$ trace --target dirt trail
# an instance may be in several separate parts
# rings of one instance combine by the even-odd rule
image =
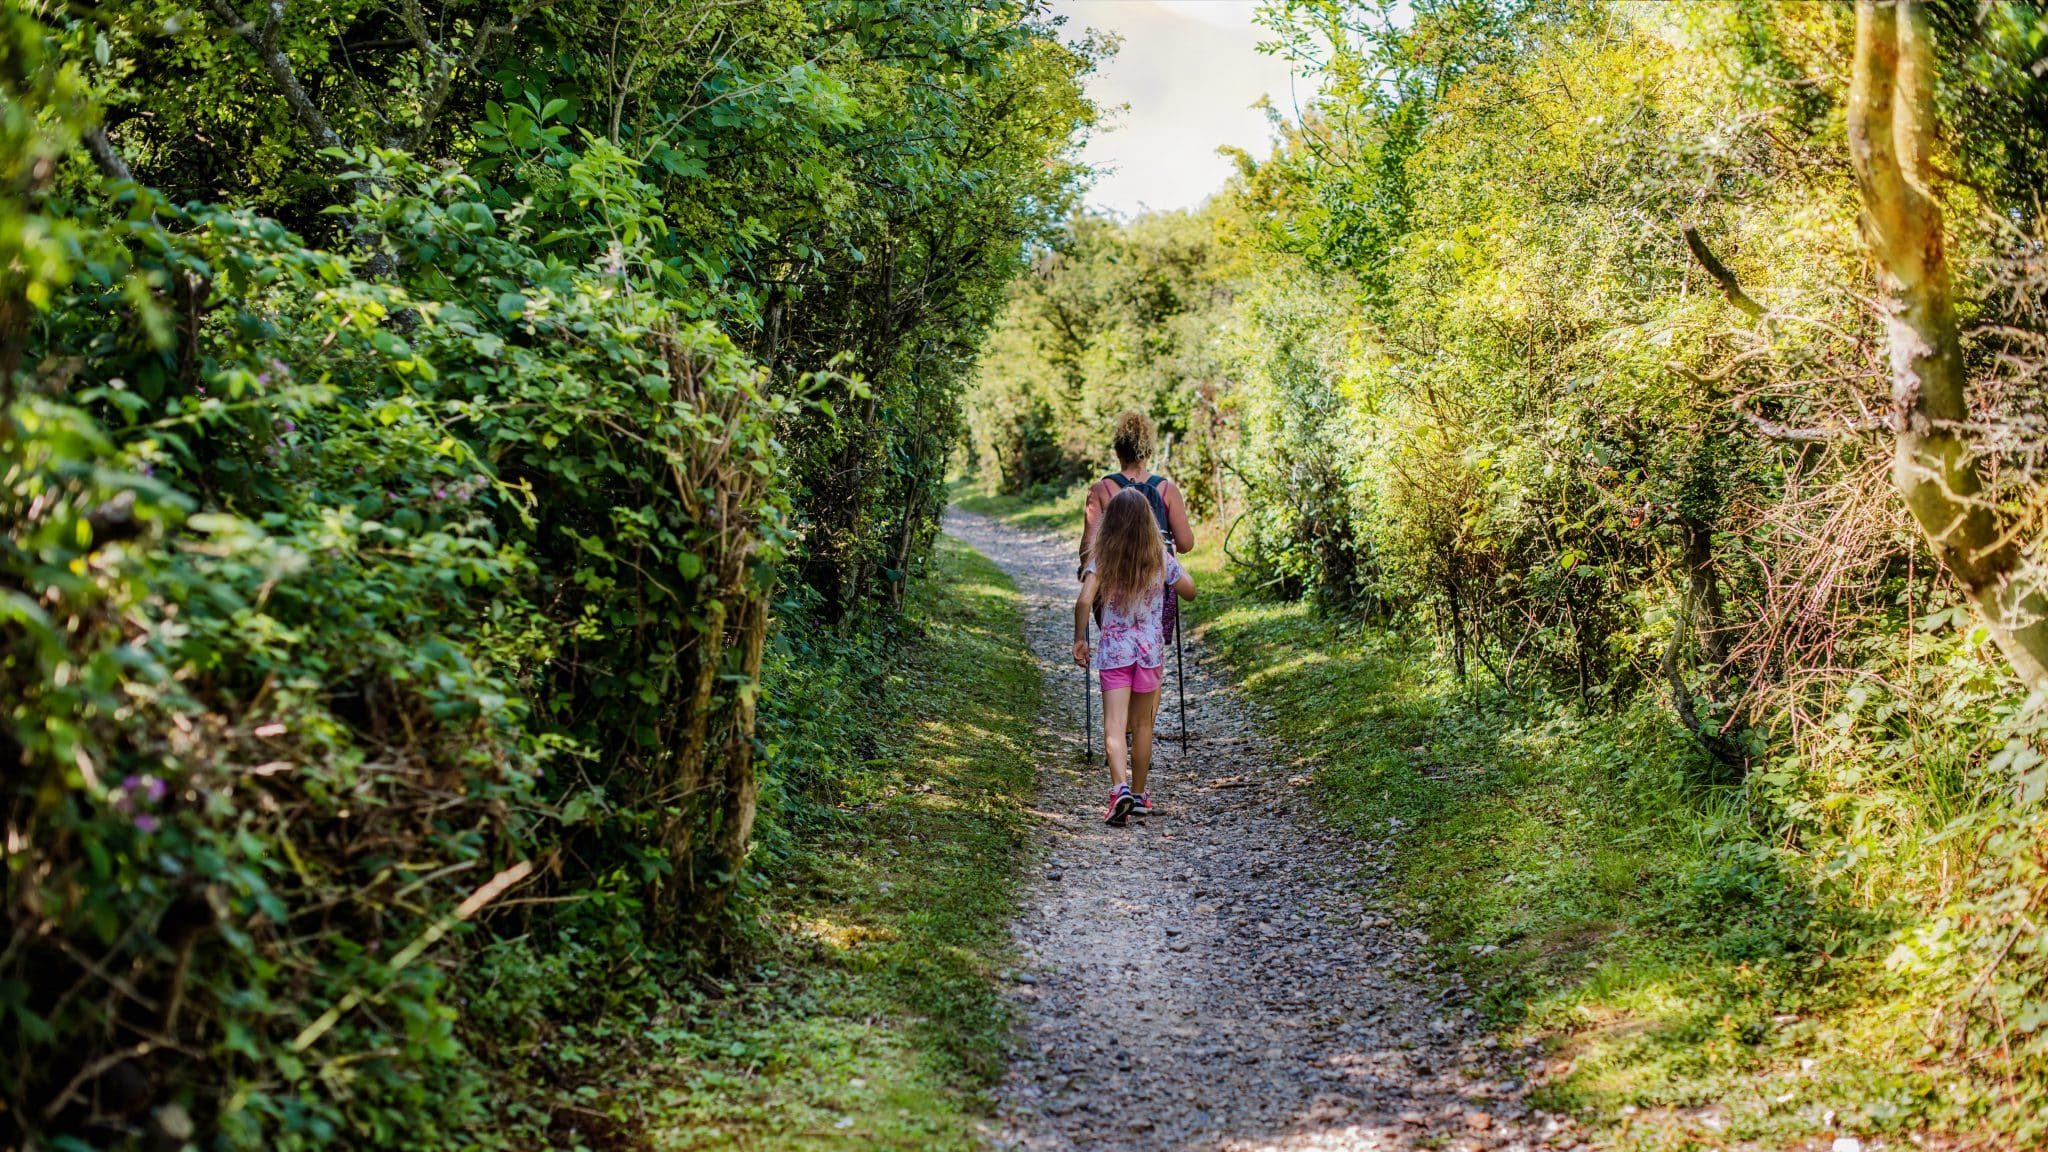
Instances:
[[[1043,747],[1056,750],[1040,770],[1040,853],[1028,878],[1024,911],[1014,928],[1024,961],[1013,988],[1023,1019],[1018,1056],[1000,1089],[998,1148],[1029,1152],[1081,1149],[1266,1150],[1523,1149],[1574,1144],[1554,1120],[1529,1113],[1516,1062],[1472,1028],[1457,984],[1431,975],[1416,933],[1371,911],[1371,890],[1389,839],[1363,843],[1327,828],[1314,813],[1306,786],[1257,735],[1249,705],[1209,667],[1198,641],[1187,645],[1188,749],[1181,749],[1170,666],[1153,779],[1157,815],[1114,830],[1098,820],[1107,787],[1105,769],[1080,762],[1083,674],[1070,663],[1073,544],[954,509],[945,528],[1007,570],[1026,598],[1026,634],[1049,682]]]

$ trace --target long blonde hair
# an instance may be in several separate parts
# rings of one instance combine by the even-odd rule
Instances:
[[[1126,609],[1163,582],[1164,546],[1148,499],[1137,489],[1122,489],[1109,502],[1099,523],[1093,549],[1102,595],[1107,603]]]

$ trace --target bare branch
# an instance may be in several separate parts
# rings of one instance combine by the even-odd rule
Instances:
[[[215,14],[252,48],[302,126],[324,148],[343,148],[344,142],[302,86],[290,61],[280,48],[282,28],[287,8],[285,0],[269,0],[267,23],[259,30],[252,22],[239,17],[228,0],[210,0]]]
[[[1734,273],[1723,264],[1708,248],[1694,225],[1686,224],[1681,226],[1681,233],[1690,252],[1706,271],[1717,283],[1729,303],[1753,319],[1763,317],[1765,309],[1745,293]]]
[[[82,138],[87,150],[103,174],[111,180],[134,182],[134,177],[128,164],[106,135],[102,127],[93,127],[84,132]]]
[[[320,147],[340,149],[347,146],[301,84],[289,57],[281,50],[282,29],[287,10],[286,0],[268,0],[268,17],[262,29],[238,16],[229,0],[209,0],[214,13],[248,44],[268,73],[296,119]],[[390,279],[398,271],[395,259],[383,240],[358,219],[352,230],[369,251],[368,271],[374,279]],[[351,185],[358,198],[366,198],[375,188],[370,180],[355,180]]]
[[[1830,426],[1810,427],[1795,427],[1772,420],[1748,408],[1745,399],[1738,397],[1735,403],[1737,411],[1764,437],[1773,441],[1800,443],[1815,443],[1844,441],[1879,432],[1888,432],[1892,430],[1891,424],[1875,416]]]
[[[105,1054],[81,1067],[56,1096],[45,1106],[43,1118],[46,1122],[53,1119],[72,1101],[81,1087],[118,1065],[148,1055],[157,1045],[148,1040]]]
[[[411,145],[415,150],[424,142],[460,75],[474,69],[499,40],[516,32],[522,23],[553,0],[531,0],[520,8],[504,23],[485,23],[478,29],[467,51],[459,54],[448,50],[433,38],[419,0],[402,0],[400,17],[414,44],[428,63],[427,74],[422,77],[423,91],[418,120],[411,137]]]

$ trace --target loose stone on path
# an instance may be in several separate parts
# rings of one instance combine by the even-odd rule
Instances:
[[[1440,1149],[1501,1152],[1570,1147],[1580,1138],[1568,1124],[1534,1122],[1524,1104],[1527,1072],[1473,1029],[1454,983],[1429,979],[1416,933],[1367,905],[1400,825],[1363,841],[1322,825],[1303,795],[1300,770],[1278,760],[1258,736],[1252,708],[1209,670],[1200,642],[1186,642],[1190,747],[1161,739],[1151,779],[1157,814],[1114,830],[1098,820],[1107,770],[1081,761],[1083,673],[1072,665],[1073,543],[951,509],[945,529],[995,562],[1015,580],[1026,601],[1025,632],[1047,678],[1036,834],[1043,859],[1013,929],[1023,963],[1012,993],[1023,1021],[1012,1066],[1000,1089],[995,1147],[1014,1152],[1064,1152],[1071,1149],[1196,1152]]]

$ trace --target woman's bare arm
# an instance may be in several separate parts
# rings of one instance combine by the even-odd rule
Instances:
[[[1195,547],[1196,542],[1184,499],[1178,488],[1170,479],[1160,486],[1162,499],[1166,509],[1169,527],[1174,539],[1177,553],[1191,552]]]
[[[1108,501],[1105,490],[1110,485],[1105,481],[1098,481],[1089,488],[1084,508],[1084,526],[1079,547],[1079,563],[1077,567],[1077,580],[1090,563],[1093,535]]]
[[[1073,655],[1077,664],[1086,668],[1090,655],[1090,646],[1088,640],[1088,622],[1098,588],[1098,577],[1091,571],[1085,573],[1081,589],[1076,601],[1074,615],[1074,638]]]

